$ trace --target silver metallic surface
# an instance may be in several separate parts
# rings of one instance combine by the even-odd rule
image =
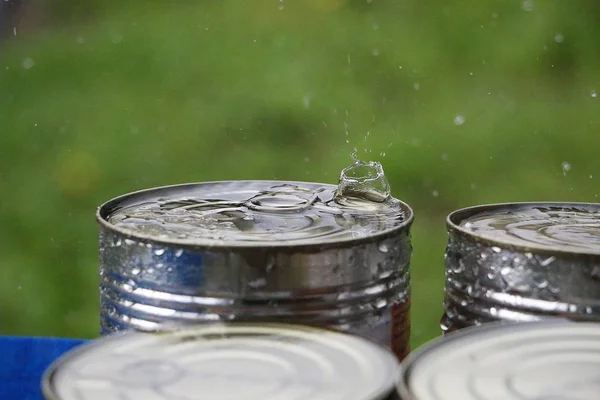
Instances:
[[[289,245],[282,243],[260,244],[228,242],[217,245],[174,243],[129,232],[106,222],[113,211],[124,205],[169,196],[172,192],[181,195],[212,185],[235,185],[236,181],[185,185],[155,189],[129,194],[110,201],[99,208],[97,217],[100,225],[101,326],[103,334],[129,328],[152,329],[167,321],[195,322],[232,321],[290,322],[320,325],[360,334],[389,347],[396,334],[396,353],[401,359],[408,351],[408,308],[410,292],[409,264],[411,252],[409,229],[413,219],[412,210],[402,202],[402,209],[406,214],[406,220],[394,228],[368,236],[337,241],[315,240],[311,242]]]
[[[597,400],[600,378],[600,324],[553,319],[552,320],[524,323],[493,323],[454,332],[428,343],[412,353],[401,365],[398,389],[402,400],[490,400],[494,399],[513,400]]]
[[[493,321],[534,321],[552,317],[561,317],[576,320],[600,321],[600,249],[563,246],[544,246],[534,243],[526,245],[516,242],[512,243],[503,238],[484,237],[479,233],[464,228],[461,224],[471,216],[478,213],[510,208],[516,209],[536,206],[561,208],[579,207],[600,216],[600,205],[584,203],[515,203],[472,207],[449,214],[447,225],[449,239],[446,256],[445,312],[441,324],[444,332]]]
[[[91,400],[126,399],[161,400],[206,399],[213,400],[233,399],[256,400],[272,399],[289,400],[383,400],[389,393],[393,393],[399,365],[393,354],[382,347],[359,337],[326,330],[295,325],[269,324],[215,323],[202,325],[184,326],[152,332],[135,332],[117,333],[78,347],[58,359],[44,374],[42,389],[47,400]]]

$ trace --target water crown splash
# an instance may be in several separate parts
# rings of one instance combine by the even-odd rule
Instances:
[[[338,185],[335,195],[336,202],[344,202],[344,200],[349,198],[362,199],[378,203],[382,203],[388,201],[391,196],[391,191],[389,183],[386,178],[381,163],[372,161],[366,162],[360,160],[357,155],[357,150],[355,147],[351,155],[354,163],[341,171]]]

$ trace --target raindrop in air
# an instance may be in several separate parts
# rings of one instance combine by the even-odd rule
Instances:
[[[533,1],[534,0],[524,0],[522,4],[522,8],[526,11],[533,11],[534,6]]]
[[[590,95],[592,98],[596,98],[598,95],[596,91],[594,90],[593,89],[590,93]]]
[[[557,33],[554,38],[554,40],[558,43],[562,43],[564,40],[564,35],[560,33]]]
[[[464,116],[459,114],[454,117],[454,124],[458,126],[463,125],[465,122],[465,118]]]
[[[22,62],[22,67],[25,69],[31,69],[35,64],[34,60],[32,58],[28,57],[29,58],[25,58]]]
[[[571,164],[565,161],[561,164],[563,172],[563,175],[566,176],[567,172],[571,170]]]
[[[432,195],[433,197],[437,197],[439,196],[439,192],[437,190],[433,190],[435,191],[432,191]]]

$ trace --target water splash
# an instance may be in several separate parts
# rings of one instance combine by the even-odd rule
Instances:
[[[360,199],[382,204],[391,198],[391,191],[389,183],[384,173],[382,165],[376,161],[364,162],[359,159],[357,155],[357,150],[355,147],[351,154],[353,164],[345,168],[341,171],[337,190],[334,198],[336,202],[343,204],[347,203],[347,199]]]
[[[398,201],[389,200],[389,186],[378,163],[361,163],[355,154],[356,161],[354,165],[345,169],[341,186],[284,182],[261,181],[199,185],[184,196],[179,192],[173,197],[155,198],[117,210],[108,217],[108,222],[128,231],[166,240],[176,240],[196,243],[200,241],[273,242],[288,242],[314,240],[339,240],[350,237],[364,237],[393,227],[404,221],[406,215]],[[361,168],[368,174],[364,178],[355,168]],[[163,249],[157,249],[156,255],[161,257]]]

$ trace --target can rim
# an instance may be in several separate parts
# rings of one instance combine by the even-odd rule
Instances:
[[[596,250],[584,249],[578,250],[568,246],[548,246],[532,244],[524,245],[500,239],[493,239],[484,237],[460,226],[460,223],[467,218],[479,213],[487,211],[493,211],[503,208],[512,209],[522,207],[529,207],[538,205],[543,206],[556,206],[560,207],[573,206],[596,208],[600,211],[600,203],[580,202],[509,202],[505,203],[493,203],[466,207],[454,211],[449,214],[446,219],[446,225],[448,232],[464,237],[481,244],[488,246],[498,246],[506,249],[515,251],[554,255],[561,255],[576,258],[591,258],[596,259],[600,257],[600,249]]]
[[[373,234],[360,238],[328,239],[324,238],[315,243],[307,240],[297,240],[288,244],[276,241],[254,241],[250,243],[235,241],[228,242],[215,240],[199,239],[193,242],[175,239],[161,239],[148,235],[133,232],[110,223],[106,219],[114,207],[125,200],[160,190],[179,189],[211,184],[225,184],[266,182],[276,184],[281,183],[318,185],[336,187],[332,184],[315,182],[274,180],[225,180],[221,181],[209,181],[188,183],[154,187],[127,193],[113,198],[100,205],[96,211],[96,220],[101,227],[109,231],[115,232],[126,238],[166,247],[173,246],[186,249],[197,250],[208,250],[215,251],[227,249],[246,250],[267,249],[296,251],[301,250],[324,249],[346,245],[350,246],[381,241],[405,230],[408,231],[414,221],[414,212],[408,204],[396,198],[402,210],[406,212],[406,218],[397,225]]]
[[[489,322],[482,325],[469,326],[446,334],[442,336],[429,340],[407,356],[401,364],[397,381],[397,391],[403,400],[424,400],[417,398],[411,387],[410,382],[414,369],[418,364],[421,357],[437,350],[442,347],[469,336],[473,334],[476,335],[480,333],[492,331],[500,331],[516,329],[527,329],[531,326],[535,327],[549,325],[547,326],[576,324],[577,322],[561,318],[553,318],[545,320],[521,322],[515,321],[499,321]]]
[[[159,328],[151,330],[132,330],[119,331],[79,345],[63,354],[51,363],[42,374],[41,387],[43,396],[47,400],[62,400],[57,392],[54,382],[54,377],[66,363],[90,351],[114,342],[118,342],[121,338],[143,333],[147,334],[166,335],[180,333],[193,332],[203,326],[215,326],[224,328],[231,327],[264,328],[268,329],[274,328],[274,335],[279,331],[302,331],[306,333],[329,333],[337,335],[341,335],[362,341],[374,350],[387,357],[395,364],[396,368],[387,386],[381,386],[373,395],[372,400],[382,400],[396,390],[396,378],[401,365],[386,347],[378,343],[353,333],[339,331],[331,328],[300,324],[287,323],[219,322],[221,323],[195,324],[188,324],[184,323],[179,325],[165,324],[164,329]]]

